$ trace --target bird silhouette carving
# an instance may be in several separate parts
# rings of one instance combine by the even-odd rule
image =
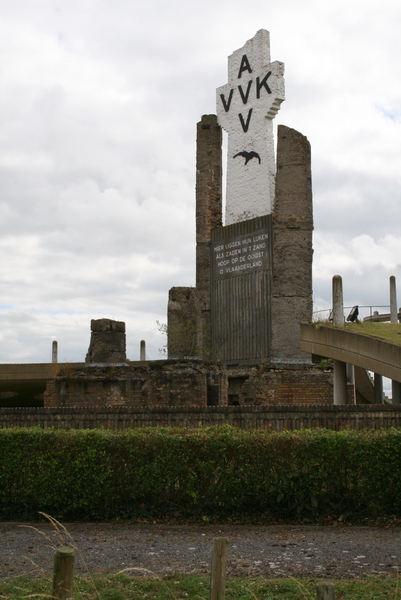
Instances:
[[[245,165],[247,165],[250,160],[254,158],[256,158],[259,160],[259,164],[261,163],[261,159],[259,155],[259,154],[254,151],[246,152],[248,151],[242,151],[238,153],[232,158],[235,158],[239,156],[241,156],[245,158]]]

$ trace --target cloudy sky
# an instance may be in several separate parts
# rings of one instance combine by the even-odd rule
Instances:
[[[127,322],[127,357],[138,360],[140,339],[147,340],[148,358],[158,358],[163,341],[155,320],[165,322],[169,287],[195,284],[194,199],[196,123],[202,114],[215,113],[215,89],[227,82],[227,56],[262,28],[271,32],[272,59],[285,62],[286,100],[274,121],[294,128],[306,135],[312,144],[315,221],[314,293],[316,309],[331,306],[331,277],[338,272],[343,277],[345,305],[389,305],[389,275],[398,277],[401,304],[401,7],[399,0],[240,0],[146,0],[0,0],[0,249],[1,255],[0,362],[48,362],[51,358],[51,341],[58,339],[60,361],[84,361],[90,338],[90,318],[109,317]]]

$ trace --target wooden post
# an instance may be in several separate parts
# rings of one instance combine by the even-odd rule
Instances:
[[[53,600],[71,600],[73,597],[73,579],[75,556],[75,549],[68,547],[61,547],[56,550],[54,561],[53,586],[52,596]]]
[[[214,538],[211,573],[210,592],[210,600],[224,600],[225,596],[226,567],[228,544],[228,538]]]
[[[334,583],[322,582],[317,584],[316,585],[316,600],[335,600],[335,588]]]

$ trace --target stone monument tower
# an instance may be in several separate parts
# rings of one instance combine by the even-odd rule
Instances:
[[[300,351],[300,322],[312,320],[312,239],[313,223],[310,154],[310,144],[304,136],[292,129],[278,126],[277,162],[274,157],[273,120],[284,98],[284,64],[279,62],[271,62],[269,32],[261,30],[228,58],[228,83],[216,90],[217,115],[204,115],[197,128],[196,231],[196,288],[172,288],[169,293],[168,316],[168,355],[173,358],[194,357],[219,360],[228,365],[264,363],[271,365],[309,362],[310,356]],[[222,128],[228,132],[226,207],[224,227],[222,220]]]

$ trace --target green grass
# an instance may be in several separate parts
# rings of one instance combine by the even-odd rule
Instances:
[[[162,579],[147,577],[129,576],[125,574],[97,576],[94,580],[76,577],[74,600],[127,600],[131,599],[150,600],[209,600],[209,576],[199,576],[169,575]],[[292,578],[272,579],[260,578],[254,579],[232,578],[227,580],[226,600],[312,600],[315,596],[316,579]],[[344,598],[348,600],[399,600],[401,596],[401,587],[397,578],[384,578],[372,577],[367,579],[350,581],[343,580],[335,581],[337,600]],[[0,599],[21,600],[28,597],[45,598],[51,596],[51,578],[18,577],[8,581],[0,581]]]
[[[361,323],[354,323],[346,324],[345,328],[350,331],[379,338],[395,344],[401,345],[401,323],[384,323],[365,322]]]
[[[349,331],[378,338],[401,346],[401,323],[376,323],[372,322],[346,323],[342,328],[327,322],[319,324],[324,326],[340,328],[346,331]]]

